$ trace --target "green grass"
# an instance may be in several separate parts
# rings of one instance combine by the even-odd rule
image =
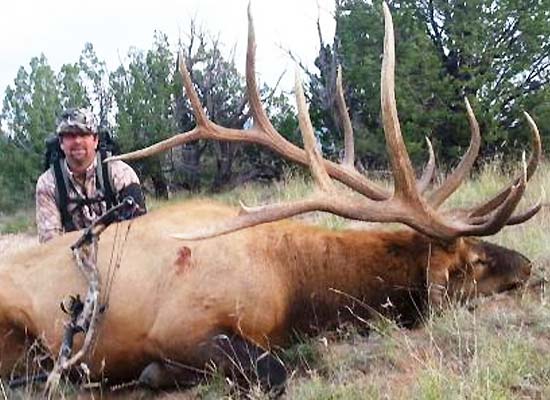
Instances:
[[[8,215],[0,215],[0,234],[32,233],[36,232],[34,209],[26,209],[24,210],[19,210],[12,214]]]
[[[413,387],[412,395],[417,399],[438,398],[461,399],[465,398],[492,399],[511,399],[521,394],[536,397],[549,390],[550,360],[547,345],[540,348],[541,344],[537,342],[536,335],[531,335],[525,327],[509,326],[506,331],[495,329],[490,320],[476,322],[472,316],[469,321],[445,331],[440,325],[446,322],[433,323],[434,339],[433,346],[437,346],[444,359],[435,358],[429,361],[419,374],[417,385]]]
[[[310,400],[351,400],[376,399],[380,398],[376,388],[364,384],[360,382],[346,382],[340,383],[327,381],[314,373],[307,378],[307,383],[294,385],[287,393],[287,398]]]

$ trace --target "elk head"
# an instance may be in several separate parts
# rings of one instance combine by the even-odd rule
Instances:
[[[200,230],[174,236],[179,239],[196,240],[216,236],[313,211],[323,211],[354,220],[377,222],[400,222],[415,230],[422,241],[433,249],[433,257],[442,259],[426,266],[430,298],[437,304],[443,302],[444,294],[457,295],[488,294],[517,286],[528,279],[531,265],[528,259],[519,253],[475,238],[494,234],[506,226],[525,222],[541,209],[541,201],[520,214],[513,214],[526,188],[527,182],[536,170],[541,154],[541,142],[536,124],[529,115],[524,113],[532,133],[533,149],[529,162],[522,161],[522,170],[507,187],[485,202],[466,209],[439,209],[445,200],[457,189],[470,170],[478,154],[481,141],[479,127],[469,102],[465,98],[465,106],[471,132],[471,141],[467,151],[456,168],[439,187],[429,191],[435,168],[435,159],[431,145],[427,139],[430,157],[422,175],[417,181],[401,133],[395,101],[394,78],[395,61],[393,23],[388,6],[383,2],[385,25],[384,53],[381,74],[381,105],[383,125],[394,183],[393,191],[384,188],[369,180],[355,169],[352,124],[344,101],[340,70],[337,79],[337,108],[343,123],[345,138],[345,153],[342,163],[337,163],[324,159],[317,147],[300,80],[297,75],[295,88],[300,130],[303,137],[304,149],[299,148],[282,137],[271,124],[262,105],[255,78],[255,36],[249,8],[249,29],[246,71],[247,93],[253,124],[247,131],[223,127],[209,120],[202,107],[183,58],[179,57],[179,66],[186,92],[192,106],[197,126],[190,131],[182,133],[148,148],[113,158],[128,160],[152,155],[172,147],[200,139],[226,140],[260,144],[293,161],[309,167],[316,184],[316,189],[309,197],[291,202],[249,207],[242,205],[240,216]],[[332,178],[343,184],[337,186]]]
[[[516,288],[525,282],[530,277],[531,269],[531,263],[529,259],[517,252],[492,243],[472,238],[465,238],[460,242],[463,248],[464,262],[456,265],[449,271],[448,288],[448,294],[452,297],[467,298],[481,294],[492,294]]]

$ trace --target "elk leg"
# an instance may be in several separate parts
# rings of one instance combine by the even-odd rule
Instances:
[[[146,366],[140,375],[139,382],[145,386],[154,389],[196,384],[201,378],[207,375],[207,367],[213,365],[216,369],[229,376],[240,385],[249,387],[258,383],[262,389],[276,395],[282,393],[287,376],[285,367],[274,355],[238,335],[229,335],[221,334],[212,337],[197,348],[198,353],[193,355],[194,366],[199,359],[206,370],[202,371],[186,366],[185,364],[170,360],[153,362]]]

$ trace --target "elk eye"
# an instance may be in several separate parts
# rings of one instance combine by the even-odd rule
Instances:
[[[478,264],[486,264],[486,258],[484,254],[477,253],[479,254],[473,254],[470,260],[470,263],[475,265]]]
[[[484,259],[478,258],[477,260],[470,263],[471,268],[473,272],[475,278],[479,278],[484,274],[487,269],[488,266]]]

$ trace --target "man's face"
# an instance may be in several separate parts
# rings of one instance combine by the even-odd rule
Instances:
[[[64,153],[69,166],[76,173],[82,173],[91,165],[96,155],[96,151],[98,143],[98,135],[90,133],[74,132],[66,132],[61,135],[61,148]]]

